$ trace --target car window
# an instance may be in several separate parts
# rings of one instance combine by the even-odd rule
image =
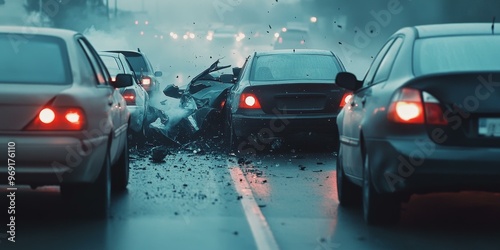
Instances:
[[[488,35],[489,36],[465,36],[439,37],[420,39],[415,42],[414,51],[414,71],[416,75],[462,71],[498,71],[500,68],[500,51],[498,47],[500,43],[500,37]]]
[[[368,86],[372,84],[375,73],[379,66],[383,58],[387,52],[387,51],[394,41],[394,39],[391,39],[384,45],[375,58],[372,63],[365,77],[363,85],[364,87]]]
[[[334,80],[336,75],[341,69],[335,57],[331,55],[309,54],[293,54],[284,54],[262,55],[254,59],[250,80],[257,81],[269,81],[292,80],[300,80],[304,79],[311,80]]]
[[[99,85],[104,85],[108,84],[106,80],[107,71],[106,74],[102,69],[91,50],[88,46],[87,42],[83,39],[79,39],[78,41],[84,50],[86,54],[87,58],[90,62],[96,76],[96,79]]]
[[[149,69],[146,61],[142,55],[135,53],[124,53],[124,54],[126,58],[132,66],[132,67],[136,73],[136,74],[140,75],[142,73],[140,72],[147,74],[149,73]]]
[[[102,55],[100,56],[102,60],[108,69],[108,70],[113,71],[121,71],[122,69],[122,68],[117,58],[110,56],[106,56]]]
[[[373,84],[381,82],[387,80],[389,76],[395,59],[403,42],[403,38],[402,37],[398,37],[391,46],[389,50],[387,52],[376,72],[374,77]]]
[[[18,43],[14,46],[13,39],[13,35],[0,34],[0,83],[14,83],[45,84],[69,84],[73,81],[68,57],[66,44],[62,39],[48,36],[35,36],[30,38],[29,42],[23,43]]]

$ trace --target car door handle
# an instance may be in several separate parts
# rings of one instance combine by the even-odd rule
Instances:
[[[363,97],[361,101],[361,104],[364,106],[366,102],[366,97]]]

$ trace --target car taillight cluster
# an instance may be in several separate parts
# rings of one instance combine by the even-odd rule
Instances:
[[[443,110],[439,101],[432,95],[426,92],[422,92],[418,90],[409,88],[402,88],[394,97],[388,112],[388,119],[397,123],[416,124],[445,125],[449,124],[448,123],[444,116]]]
[[[242,93],[240,97],[239,108],[246,109],[260,109],[261,107],[261,106],[257,98],[254,94],[250,93]]]
[[[352,93],[348,92],[345,92],[343,96],[340,103],[339,107],[342,108],[351,101],[352,97],[353,97]]]
[[[146,91],[149,91],[151,87],[152,81],[153,80],[149,77],[145,76],[141,79],[141,84]]]
[[[26,130],[37,131],[44,131],[48,130],[53,131],[75,131],[82,130],[85,125],[85,116],[83,111],[79,108],[52,108],[48,107],[41,110],[32,122],[27,126]]]
[[[127,89],[123,92],[122,96],[123,96],[125,100],[127,105],[136,105],[136,94],[135,90],[131,89]]]

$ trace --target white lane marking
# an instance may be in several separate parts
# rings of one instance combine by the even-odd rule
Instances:
[[[242,171],[239,167],[233,167],[229,166],[232,179],[236,189],[239,195],[243,197],[241,200],[242,206],[249,224],[257,246],[258,250],[277,250],[279,249],[278,245],[270,228],[265,218],[256,202],[252,192],[251,188],[246,179]]]

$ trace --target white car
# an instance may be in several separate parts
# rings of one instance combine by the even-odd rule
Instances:
[[[126,101],[127,107],[131,114],[129,128],[132,132],[131,134],[133,139],[136,143],[143,142],[146,137],[146,131],[148,126],[147,121],[147,115],[149,108],[149,96],[146,90],[141,86],[136,77],[133,78],[136,80],[133,85],[125,88],[120,88],[120,92]],[[99,52],[99,54],[111,75],[113,80],[118,74],[126,74],[135,75],[130,64],[122,53]]]
[[[7,184],[14,188],[20,185],[30,185],[34,187],[48,185],[60,185],[62,196],[75,205],[75,209],[100,217],[106,216],[109,208],[111,187],[121,191],[127,187],[129,175],[129,163],[127,141],[127,130],[130,113],[118,88],[131,86],[133,82],[133,75],[119,74],[113,82],[102,60],[87,39],[82,35],[73,31],[46,28],[0,27],[0,107],[0,147],[4,152],[0,154],[0,162],[10,164],[0,164],[0,184]]]

